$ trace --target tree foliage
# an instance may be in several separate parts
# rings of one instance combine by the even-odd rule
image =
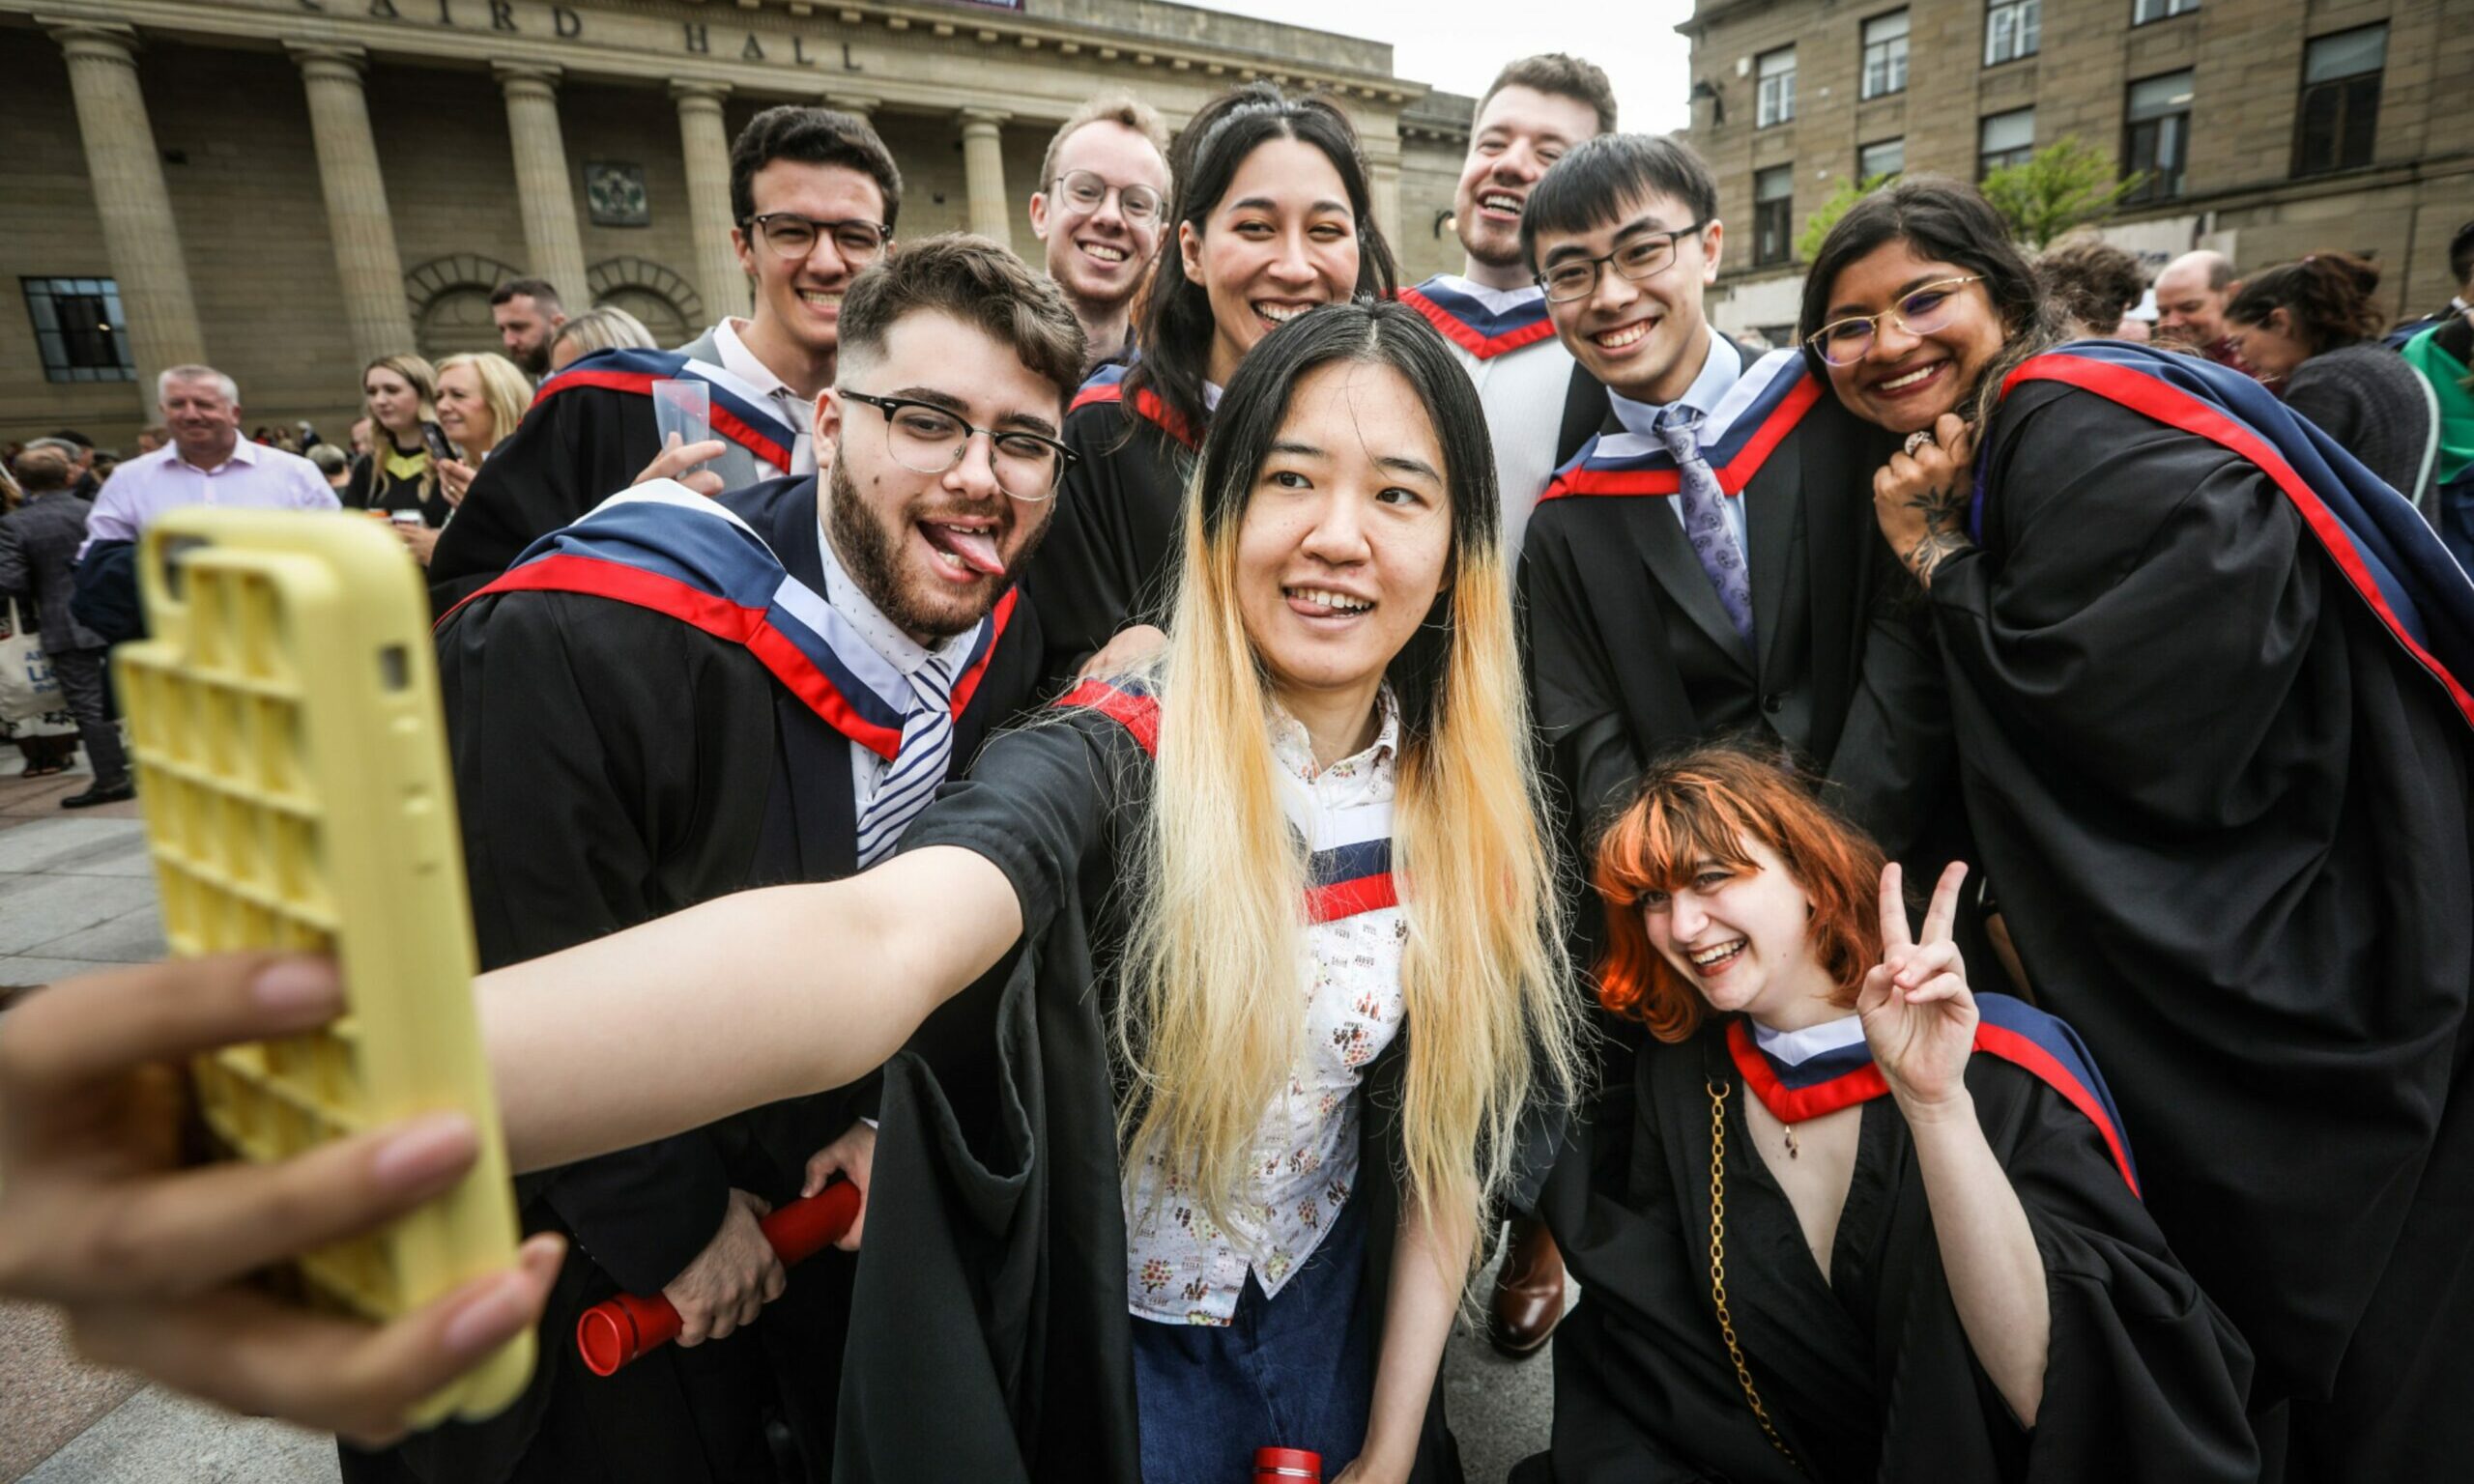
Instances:
[[[1808,263],[1816,257],[1830,229],[1860,198],[1897,179],[1895,171],[1860,178],[1843,177],[1832,196],[1810,214],[1795,244],[1798,260]]]
[[[2104,151],[2067,134],[2023,161],[1991,171],[1979,185],[1982,192],[2022,244],[2033,251],[2075,228],[2104,221],[2145,177],[2137,171],[2116,179],[2114,162]]]

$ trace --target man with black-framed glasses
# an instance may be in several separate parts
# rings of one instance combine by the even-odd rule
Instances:
[[[1132,303],[1155,258],[1165,230],[1171,181],[1165,128],[1156,109],[1129,94],[1111,93],[1094,97],[1076,108],[1051,138],[1043,159],[1040,188],[1029,198],[1028,216],[1034,235],[1043,243],[1046,271],[1060,285],[1083,328],[1089,352],[1085,371],[1127,358]]]
[[[909,244],[851,281],[833,385],[820,388],[807,428],[820,469],[707,497],[669,478],[640,483],[547,536],[439,628],[440,670],[481,957],[487,967],[550,952],[752,885],[834,879],[884,858],[928,799],[1033,699],[1045,646],[1014,578],[1048,528],[1067,452],[1057,438],[1084,356],[1079,328],[1058,288],[993,242],[951,234]],[[692,1132],[528,1178],[518,1188],[526,1229],[565,1232],[571,1251],[543,1316],[534,1383],[503,1417],[440,1428],[381,1454],[345,1453],[350,1480],[589,1479],[627,1484],[826,1479],[855,1262],[831,1251],[786,1271],[759,1234],[757,1216],[843,1174],[866,1190],[873,1162],[872,1085],[759,1109]],[[573,1337],[581,1310],[617,1291],[664,1295],[683,1315],[684,1342],[599,1379],[580,1365]],[[992,1051],[983,1006],[961,1005],[916,1045],[948,1088],[993,1085],[972,1072]],[[880,1332],[852,1345],[911,1345],[915,1336]]]
[[[903,184],[891,155],[865,121],[828,109],[782,105],[758,114],[734,141],[731,157],[732,245],[754,293],[750,316],[724,315],[699,337],[673,351],[610,350],[578,360],[543,382],[532,411],[482,469],[433,555],[428,575],[442,609],[492,580],[532,541],[641,479],[678,475],[710,459],[734,483],[815,470],[808,430],[815,398],[836,373],[841,300],[854,275],[891,252]],[[648,392],[653,381],[691,380],[705,384],[716,448],[664,450]],[[710,493],[726,480],[702,471],[688,480]],[[733,285],[706,285],[708,293],[734,299]]]

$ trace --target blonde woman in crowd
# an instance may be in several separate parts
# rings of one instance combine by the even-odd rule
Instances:
[[[423,525],[433,528],[443,525],[451,506],[441,489],[435,460],[450,452],[436,421],[437,372],[427,359],[408,353],[378,357],[363,368],[362,388],[371,426],[372,451],[356,459],[351,481],[341,499],[345,508],[376,512],[416,511]]]
[[[549,361],[553,374],[588,355],[611,349],[660,349],[654,336],[635,316],[616,306],[602,305],[567,321],[557,333],[550,346]]]

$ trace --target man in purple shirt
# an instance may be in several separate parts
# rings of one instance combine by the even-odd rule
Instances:
[[[121,464],[96,500],[80,560],[101,542],[131,542],[165,510],[192,504],[332,510],[340,503],[313,464],[303,458],[241,437],[237,386],[230,377],[206,365],[181,365],[164,370],[158,378],[158,403],[172,442]]]

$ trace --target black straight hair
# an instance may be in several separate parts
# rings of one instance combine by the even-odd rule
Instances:
[[[2058,342],[2055,317],[2033,265],[2014,243],[2004,220],[1973,186],[1943,177],[1913,175],[1860,198],[1828,232],[1806,275],[1798,332],[1800,350],[1812,374],[1827,383],[1828,368],[1811,343],[1832,305],[1837,278],[1852,266],[1884,245],[1904,241],[1919,257],[1946,262],[1978,278],[2005,327],[2005,350],[1983,374],[1974,392],[1972,420],[1980,421],[1998,398],[2000,382],[2018,363]]]
[[[1265,338],[1248,355],[1225,388],[1211,431],[1203,445],[1195,484],[1207,546],[1232,538],[1258,483],[1257,476],[1287,414],[1293,390],[1313,370],[1338,361],[1388,366],[1406,379],[1431,423],[1444,458],[1443,471],[1452,523],[1452,569],[1469,571],[1472,558],[1501,545],[1500,494],[1484,414],[1473,385],[1439,333],[1420,313],[1394,300],[1318,306]],[[1452,591],[1448,587],[1387,671],[1409,736],[1430,735],[1453,639]]]
[[[1533,274],[1539,271],[1536,243],[1542,234],[1583,234],[1613,224],[1625,205],[1654,193],[1683,202],[1694,221],[1705,222],[1718,217],[1716,182],[1706,162],[1692,149],[1667,135],[1603,134],[1579,143],[1551,166],[1534,186],[1520,213],[1519,240],[1524,263]]]
[[[1247,158],[1266,141],[1294,138],[1324,154],[1341,179],[1356,227],[1360,265],[1353,296],[1360,300],[1389,300],[1397,290],[1395,259],[1372,215],[1369,176],[1354,126],[1336,102],[1316,93],[1291,98],[1263,81],[1238,87],[1207,103],[1178,137],[1170,164],[1175,195],[1136,337],[1141,353],[1124,379],[1127,394],[1148,387],[1190,428],[1205,428],[1211,416],[1203,402],[1214,319],[1206,289],[1186,275],[1176,228],[1190,223],[1199,235]]]

